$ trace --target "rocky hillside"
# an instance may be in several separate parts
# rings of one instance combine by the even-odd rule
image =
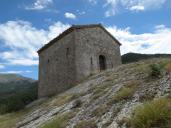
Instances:
[[[86,79],[81,83],[77,85],[65,92],[59,95],[50,98],[42,99],[36,101],[29,105],[23,110],[18,112],[6,114],[0,116],[0,127],[3,128],[61,128],[130,128],[171,128],[171,99],[170,101],[171,93],[171,59],[152,59],[149,60],[123,65],[115,69],[104,71],[99,74],[95,74]]]

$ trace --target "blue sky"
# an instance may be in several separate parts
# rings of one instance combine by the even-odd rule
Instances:
[[[38,78],[38,56],[36,51],[49,41],[58,35],[63,31],[73,24],[93,24],[100,23],[104,25],[106,29],[122,43],[121,49],[121,53],[124,54],[129,52],[148,53],[171,53],[171,1],[169,0],[1,0],[0,3],[0,73],[17,73],[29,77],[36,79]]]

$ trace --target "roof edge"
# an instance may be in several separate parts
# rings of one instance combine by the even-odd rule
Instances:
[[[92,24],[88,25],[73,25],[60,34],[49,42],[49,43],[46,44],[36,52],[39,54],[41,53],[41,52],[49,47],[57,41],[64,37],[66,35],[73,31],[75,29],[88,28],[95,27],[99,27],[103,29],[118,45],[121,45],[121,43],[110,33],[104,28],[102,24]]]
[[[53,39],[48,43],[46,44],[36,52],[40,53],[47,48],[53,44],[57,41],[61,39],[62,38],[64,38],[62,37],[68,34],[73,31],[73,27],[72,26],[70,27],[63,32]]]

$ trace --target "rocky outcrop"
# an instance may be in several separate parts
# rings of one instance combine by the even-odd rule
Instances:
[[[121,66],[116,69],[108,70],[95,75],[91,76],[81,83],[77,85],[69,90],[57,96],[39,101],[36,102],[28,107],[29,111],[20,118],[16,125],[17,128],[34,128],[43,127],[43,125],[54,119],[63,115],[69,113],[73,115],[65,119],[66,123],[65,124],[66,128],[75,128],[79,123],[86,124],[85,120],[88,121],[94,121],[98,128],[127,128],[127,121],[131,116],[135,107],[141,104],[145,101],[152,100],[159,97],[169,95],[171,90],[171,78],[170,73],[164,73],[161,77],[156,79],[150,77],[148,68],[151,63],[165,62],[165,59],[161,60],[157,60],[149,60]]]

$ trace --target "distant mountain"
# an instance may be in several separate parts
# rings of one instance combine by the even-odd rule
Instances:
[[[30,78],[24,77],[20,75],[14,74],[0,74],[0,113],[4,113],[18,110],[24,107],[24,106],[28,104],[37,98],[37,81]]]
[[[135,62],[146,59],[157,58],[170,58],[171,56],[171,54],[146,54],[132,53],[128,53],[123,55],[122,56],[122,63],[124,64],[128,63]]]
[[[0,83],[4,83],[15,82],[26,81],[30,82],[34,82],[36,81],[30,78],[24,77],[20,75],[16,74],[0,74]]]

